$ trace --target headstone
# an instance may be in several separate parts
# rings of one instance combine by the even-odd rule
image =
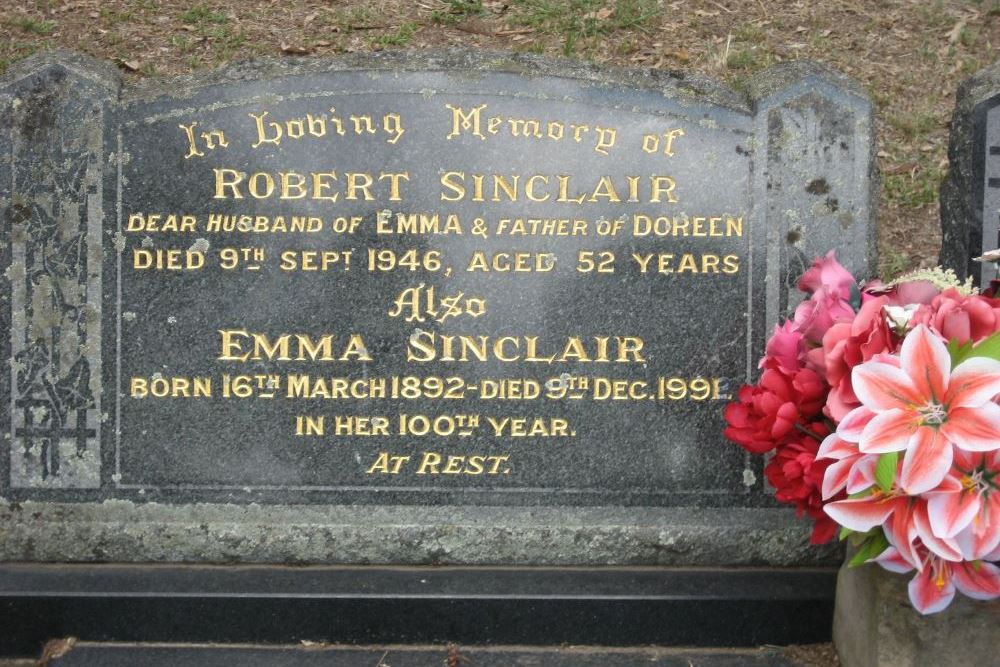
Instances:
[[[956,106],[952,119],[949,150],[949,171],[941,186],[940,199],[942,232],[941,265],[955,270],[960,277],[972,276],[977,284],[985,286],[998,277],[993,262],[976,263],[973,258],[1000,247],[1000,107],[1000,63],[996,63],[963,82],[958,88]]]
[[[792,303],[794,281],[815,255],[837,247],[840,261],[859,276],[874,266],[872,105],[853,82],[810,63],[780,65],[756,77],[746,98],[708,80],[650,72],[615,72],[523,55],[383,54],[333,60],[282,60],[240,65],[212,74],[126,87],[109,70],[80,56],[55,52],[26,61],[0,80],[0,208],[2,212],[4,357],[11,365],[3,380],[0,557],[7,561],[308,563],[345,564],[785,566],[829,564],[839,553],[809,546],[807,527],[772,502],[758,462],[723,440],[721,408],[737,386],[753,379],[767,332]]]

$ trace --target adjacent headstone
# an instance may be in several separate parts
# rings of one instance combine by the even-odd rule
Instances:
[[[996,651],[1000,618],[1000,601],[974,600],[959,593],[944,611],[922,617],[910,603],[907,587],[915,572],[908,575],[889,572],[871,563],[863,567],[849,568],[844,564],[839,575],[836,611],[834,619],[834,637],[843,667],[934,667],[941,665],[972,667],[982,664],[982,657]]]
[[[940,199],[942,232],[941,265],[955,270],[960,277],[972,276],[978,284],[985,286],[997,277],[995,264],[974,262],[974,258],[1000,247],[1000,107],[1000,62],[964,81],[958,88],[956,106],[952,119],[949,150],[949,171],[941,186]]]
[[[0,208],[2,214],[4,358],[11,363],[0,384],[2,443],[0,554],[4,560],[545,565],[795,565],[829,563],[837,552],[808,546],[808,529],[771,501],[759,464],[722,439],[722,405],[738,386],[753,379],[767,332],[792,303],[794,281],[815,255],[837,247],[840,261],[860,276],[874,266],[872,111],[866,95],[851,81],[806,62],[775,67],[752,81],[747,99],[711,81],[646,72],[614,72],[527,56],[381,54],[350,59],[256,62],[212,74],[123,88],[114,73],[79,56],[56,53],[25,61],[0,80]]]

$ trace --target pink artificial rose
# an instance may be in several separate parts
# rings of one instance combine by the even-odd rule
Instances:
[[[914,314],[911,320],[911,325],[924,324],[945,340],[955,340],[962,344],[969,341],[977,342],[991,335],[997,331],[1000,320],[1000,300],[978,295],[968,296],[961,294],[954,288],[948,288],[933,299],[929,305],[922,306]]]
[[[765,357],[760,362],[759,367],[763,368],[769,364],[769,360],[773,360],[784,373],[792,374],[802,366],[801,359],[804,349],[804,337],[794,322],[787,319],[782,325],[776,325],[771,338],[767,341]]]
[[[887,287],[879,280],[867,282],[862,293],[862,303],[884,295],[888,300],[888,305],[895,306],[905,306],[915,304],[930,304],[934,298],[940,294],[941,290],[930,281],[922,280],[907,281],[891,287]]]
[[[801,277],[798,282],[798,288],[802,291],[814,294],[825,288],[829,293],[837,296],[841,299],[846,300],[850,298],[851,289],[856,283],[852,275],[837,261],[835,250],[830,250],[825,257],[816,259],[811,267]]]
[[[823,337],[822,348],[826,366],[826,379],[831,387],[825,410],[828,416],[839,423],[849,411],[861,404],[852,387],[851,374],[854,367],[873,358],[877,354],[895,351],[899,343],[898,339],[889,328],[883,308],[888,304],[889,298],[882,296],[873,298],[864,303],[853,321],[836,323],[828,329]]]
[[[794,322],[807,341],[819,344],[827,330],[837,321],[854,319],[855,313],[853,308],[839,293],[831,291],[825,287],[813,293],[809,299],[799,304],[794,313]]]

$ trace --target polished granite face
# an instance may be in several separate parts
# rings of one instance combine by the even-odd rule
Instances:
[[[941,186],[941,208],[942,242],[940,261],[944,267],[954,269],[961,278],[972,276],[976,283],[985,287],[998,276],[994,263],[978,263],[973,259],[1000,246],[1000,66],[993,64],[959,85],[951,127],[948,173]]]
[[[116,75],[81,57],[61,54],[29,62],[0,81],[3,124],[0,194],[4,217],[3,313],[12,333],[2,344],[14,370],[4,378],[4,497],[62,502],[110,499],[165,502],[559,506],[750,507],[769,504],[760,465],[721,437],[725,399],[754,376],[767,330],[796,300],[789,287],[814,256],[836,246],[841,262],[861,276],[873,262],[870,104],[849,80],[804,62],[773,69],[755,79],[745,97],[708,80],[649,72],[613,72],[526,56],[450,53],[431,56],[388,54],[356,60],[287,60],[246,64],[218,73],[122,89]]]

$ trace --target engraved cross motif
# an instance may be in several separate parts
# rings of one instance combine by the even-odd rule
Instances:
[[[88,439],[96,437],[96,431],[86,427],[86,410],[76,410],[75,428],[65,428],[57,418],[50,418],[50,425],[35,425],[35,409],[48,407],[47,402],[25,397],[16,401],[16,407],[24,409],[24,427],[16,428],[14,433],[17,438],[24,438],[23,443],[24,450],[27,455],[35,444],[36,439],[41,439],[41,459],[43,480],[52,475],[58,475],[60,466],[59,449],[59,441],[63,438],[73,438],[76,442],[76,451],[81,452],[86,450]]]

